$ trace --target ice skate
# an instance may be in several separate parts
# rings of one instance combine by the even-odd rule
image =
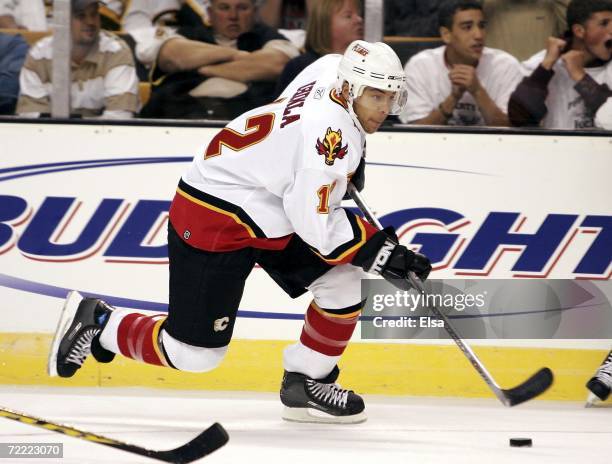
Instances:
[[[315,380],[303,374],[285,371],[280,392],[281,401],[284,405],[283,419],[290,421],[324,423],[357,423],[364,422],[367,418],[364,411],[365,407],[363,399],[352,391],[343,389],[335,382],[339,374],[339,370],[336,366],[333,371],[324,379]]]
[[[589,397],[587,400],[587,407],[594,405],[601,401],[606,401],[610,395],[612,388],[612,350],[606,358],[593,377],[588,382],[586,385],[590,392]]]
[[[83,298],[77,291],[71,291],[65,301],[51,346],[47,366],[49,376],[72,377],[81,366],[89,354],[93,352],[95,359],[100,362],[111,362],[115,355],[101,346],[97,338],[110,314],[111,308],[99,299],[89,298]]]

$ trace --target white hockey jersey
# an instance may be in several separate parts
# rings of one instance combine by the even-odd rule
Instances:
[[[191,246],[210,251],[230,251],[250,246],[265,249],[284,249],[294,232],[331,264],[349,263],[358,250],[376,230],[363,220],[340,207],[348,181],[359,165],[365,148],[365,134],[354,122],[348,111],[346,101],[334,91],[340,55],[327,55],[303,70],[275,102],[252,110],[233,120],[212,139],[204,152],[196,156],[190,167],[182,177],[170,210],[170,220],[177,233]]]

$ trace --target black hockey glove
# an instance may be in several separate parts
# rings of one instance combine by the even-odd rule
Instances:
[[[353,265],[358,265],[368,272],[380,275],[395,286],[403,290],[407,290],[412,288],[407,278],[409,272],[414,272],[421,281],[425,281],[431,270],[431,264],[429,260],[426,256],[419,253],[415,253],[404,246],[399,244],[384,231],[380,231],[373,236],[362,248],[357,254],[353,261]]]

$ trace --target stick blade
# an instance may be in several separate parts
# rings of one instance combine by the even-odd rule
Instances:
[[[508,401],[508,406],[514,406],[530,400],[545,392],[552,384],[554,380],[554,376],[552,371],[546,367],[540,370],[527,380],[518,386],[507,390],[502,390]]]
[[[220,423],[215,423],[189,442],[177,448],[171,450],[150,452],[149,457],[171,463],[181,464],[188,463],[199,459],[211,453],[225,445],[229,440],[229,435]]]

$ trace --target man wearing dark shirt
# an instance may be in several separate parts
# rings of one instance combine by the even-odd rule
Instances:
[[[546,48],[525,62],[524,66],[532,73],[522,81],[512,95],[509,104],[509,116],[512,124],[516,126],[541,126],[554,129],[581,129],[599,127],[612,129],[612,0],[572,0],[568,7],[567,20],[569,30],[563,38],[549,37]]]
[[[178,36],[171,36],[161,47],[152,73],[153,93],[150,101],[141,114],[146,117],[206,117],[230,119],[253,107],[266,103],[272,99],[274,92],[274,83],[288,61],[300,53],[289,41],[275,30],[255,21],[256,9],[255,0],[212,0],[209,9],[210,26],[178,28]]]

